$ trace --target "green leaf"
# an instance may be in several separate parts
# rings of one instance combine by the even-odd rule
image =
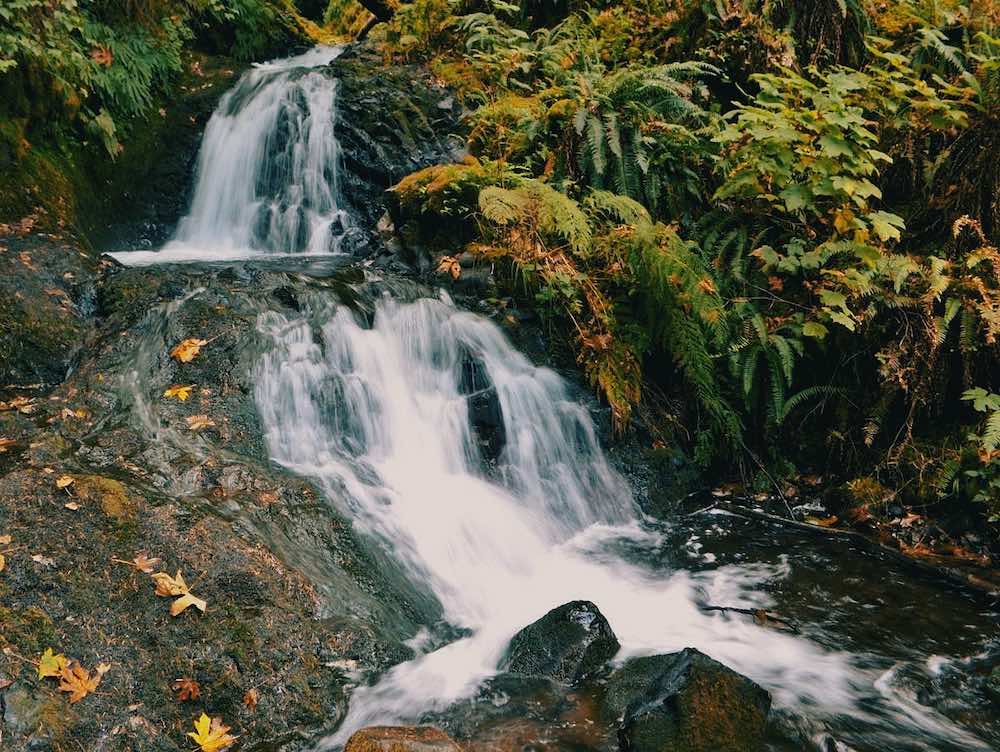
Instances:
[[[901,230],[906,227],[902,218],[895,214],[883,211],[878,211],[868,215],[874,231],[882,241],[897,240],[901,238]]]
[[[826,326],[818,322],[808,321],[803,324],[802,331],[803,336],[822,340],[828,335],[828,330]]]

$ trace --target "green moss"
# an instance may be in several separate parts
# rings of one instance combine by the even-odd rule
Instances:
[[[33,606],[22,608],[8,608],[0,606],[0,622],[3,626],[0,636],[0,645],[9,646],[25,658],[39,655],[46,649],[55,645],[57,638],[55,627],[50,617],[40,608]]]

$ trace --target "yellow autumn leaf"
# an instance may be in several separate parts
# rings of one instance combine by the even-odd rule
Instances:
[[[178,570],[174,578],[164,572],[160,572],[150,575],[156,584],[156,595],[162,597],[170,597],[188,594],[189,590],[179,570]]]
[[[207,605],[206,601],[197,597],[190,593],[188,593],[176,599],[171,605],[170,610],[171,615],[175,617],[181,614],[188,608],[192,606],[204,613],[206,609]]]
[[[194,415],[186,418],[186,420],[189,430],[198,431],[208,427],[215,426],[215,422],[206,415]]]
[[[70,665],[65,667],[61,672],[59,690],[70,693],[69,702],[73,704],[83,699],[90,693],[95,691],[101,680],[103,673],[99,671],[92,677],[90,672],[77,662],[74,662]]]
[[[171,350],[170,356],[183,363],[190,363],[200,352],[200,348],[208,344],[207,340],[192,338],[184,340]]]
[[[56,485],[58,489],[64,489],[68,487],[73,484],[75,480],[72,476],[68,475],[61,475],[56,481]]]
[[[174,398],[182,402],[186,401],[190,396],[193,386],[189,385],[185,386],[175,385],[165,390],[163,394],[164,398]]]
[[[38,678],[55,677],[60,677],[62,673],[68,666],[68,660],[63,654],[54,654],[53,648],[48,648],[40,657],[38,665]]]
[[[201,752],[219,752],[233,744],[238,738],[229,734],[230,727],[223,725],[221,718],[210,719],[206,714],[202,713],[201,717],[193,723],[196,732],[188,732],[188,736],[192,738],[199,746]]]
[[[3,554],[0,554],[0,572],[4,571],[6,563],[6,562],[5,558]]]

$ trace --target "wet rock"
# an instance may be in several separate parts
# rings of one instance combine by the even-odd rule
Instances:
[[[688,648],[677,653],[633,659],[627,662],[608,679],[602,704],[602,713],[605,719],[617,719],[620,749],[629,752],[751,752],[764,749],[764,735],[771,702],[769,693],[750,680],[694,649]]]
[[[344,752],[460,752],[462,748],[442,731],[434,727],[424,726],[420,727],[370,727],[361,729],[350,737]]]
[[[560,682],[572,684],[594,675],[618,652],[620,645],[608,622],[595,605],[588,601],[574,601],[558,607],[516,634],[512,639],[500,664],[500,669],[513,673],[545,676]]]

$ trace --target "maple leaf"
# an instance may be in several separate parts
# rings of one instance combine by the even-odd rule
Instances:
[[[168,573],[160,572],[150,575],[156,584],[156,595],[162,597],[168,597],[184,595],[188,593],[189,589],[182,576],[180,570],[178,570],[175,577],[171,577]]]
[[[67,475],[62,475],[56,480],[56,484],[57,488],[62,489],[67,488],[75,482],[75,478],[71,476]]]
[[[234,743],[237,738],[229,734],[230,727],[223,725],[221,718],[210,719],[206,714],[202,713],[201,717],[193,723],[196,732],[188,732],[188,736],[192,738],[199,746],[201,752],[219,752]]]
[[[190,396],[193,386],[189,385],[185,386],[176,385],[169,388],[164,391],[163,396],[166,398],[175,398],[182,402],[186,401]]]
[[[188,593],[176,599],[171,605],[170,610],[171,615],[175,617],[181,614],[188,608],[193,606],[203,613],[206,611],[207,605],[206,601],[197,597],[190,593]]]
[[[151,574],[157,565],[161,560],[158,558],[149,558],[145,551],[136,554],[133,560],[129,561],[113,558],[112,559],[113,562],[124,564],[131,566],[140,572]]]
[[[63,654],[54,654],[52,647],[47,649],[40,657],[38,665],[38,676],[40,679],[48,677],[58,678],[68,666],[68,660]]]
[[[194,431],[198,431],[208,427],[211,427],[217,425],[206,415],[193,415],[195,416],[190,416],[185,419],[187,423],[189,430]]]
[[[100,683],[103,673],[99,671],[92,677],[89,671],[77,662],[64,667],[60,675],[60,691],[71,693],[69,699],[70,704],[78,702],[94,691]]]
[[[200,685],[194,679],[187,677],[183,677],[175,680],[173,684],[173,689],[179,701],[195,700],[199,698],[200,694]]]
[[[259,699],[259,691],[255,688],[250,688],[245,694],[243,700],[246,707],[255,712]]]
[[[208,344],[207,340],[192,338],[184,340],[171,350],[170,356],[183,363],[189,363],[199,354],[202,347]]]

